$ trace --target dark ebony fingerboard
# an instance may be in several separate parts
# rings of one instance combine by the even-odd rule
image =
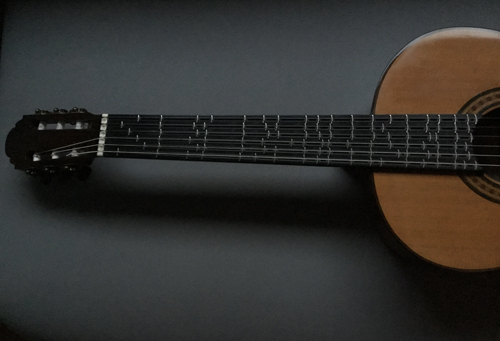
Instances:
[[[259,116],[212,116],[208,115],[184,116],[154,115],[109,115],[104,150],[104,157],[121,157],[182,160],[269,163],[297,165],[388,167],[395,168],[461,170],[480,170],[472,149],[474,128],[477,122],[476,115],[383,115],[371,116],[351,115]]]

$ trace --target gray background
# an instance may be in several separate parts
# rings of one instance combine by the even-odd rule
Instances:
[[[381,224],[364,173],[332,168],[97,159],[89,181],[57,181],[44,187],[13,168],[2,153],[0,187],[0,320],[27,339],[67,340],[204,339],[429,340],[500,340],[499,273],[468,274],[451,272],[402,259],[389,250],[378,235],[377,226]],[[4,25],[0,75],[0,136],[4,138],[19,118],[39,107],[45,109],[83,107],[94,113],[209,114],[368,114],[376,85],[387,63],[408,42],[429,31],[452,26],[475,26],[500,29],[499,1],[386,1],[277,2],[215,1],[210,2],[106,1],[16,1],[8,4]]]

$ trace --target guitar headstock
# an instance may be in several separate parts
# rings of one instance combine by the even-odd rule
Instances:
[[[34,115],[25,115],[8,134],[5,147],[6,154],[16,169],[22,170],[30,175],[38,177],[44,182],[49,182],[53,174],[73,174],[84,180],[90,173],[90,165],[97,154],[101,116],[92,114],[81,108],[74,108],[70,110],[56,109],[49,111],[37,109]]]

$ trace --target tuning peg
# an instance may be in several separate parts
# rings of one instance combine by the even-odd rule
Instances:
[[[87,113],[87,110],[83,108],[80,108],[79,111],[81,113]]]
[[[42,112],[42,110],[38,108],[35,110],[35,114],[40,115]]]
[[[26,169],[25,172],[26,174],[34,177],[35,176],[38,174],[38,171],[34,169]]]
[[[68,110],[64,109],[59,109],[59,113],[64,114],[68,113]]]
[[[63,167],[63,171],[69,173],[73,173],[77,170],[76,167],[72,166],[69,166],[67,165]]]
[[[73,107],[70,111],[70,113],[77,113],[79,110],[79,108],[75,107]]]
[[[51,174],[55,174],[59,171],[55,168],[53,168],[45,167],[44,170],[47,173]]]
[[[41,171],[37,169],[28,169],[24,172],[29,175],[36,179],[40,180],[41,183],[45,184],[45,185],[50,183],[52,179],[52,173],[49,171]]]
[[[59,109],[58,108],[54,108],[53,111],[54,114],[59,113]]]

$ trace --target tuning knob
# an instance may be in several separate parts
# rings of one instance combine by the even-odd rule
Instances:
[[[70,111],[70,113],[78,113],[79,112],[79,108],[75,107],[73,107]]]
[[[54,115],[55,114],[59,113],[59,109],[58,108],[54,108],[53,111]]]
[[[68,110],[64,109],[59,109],[59,113],[64,114],[68,113]]]
[[[33,176],[33,177],[37,175],[38,173],[39,172],[35,169],[26,169],[25,171],[27,175]]]
[[[41,115],[42,114],[42,110],[38,108],[35,110],[35,114],[37,115]]]
[[[27,175],[29,175],[38,180],[42,183],[44,184],[48,184],[51,182],[53,174],[49,171],[44,171],[37,169],[28,169],[25,171]]]

